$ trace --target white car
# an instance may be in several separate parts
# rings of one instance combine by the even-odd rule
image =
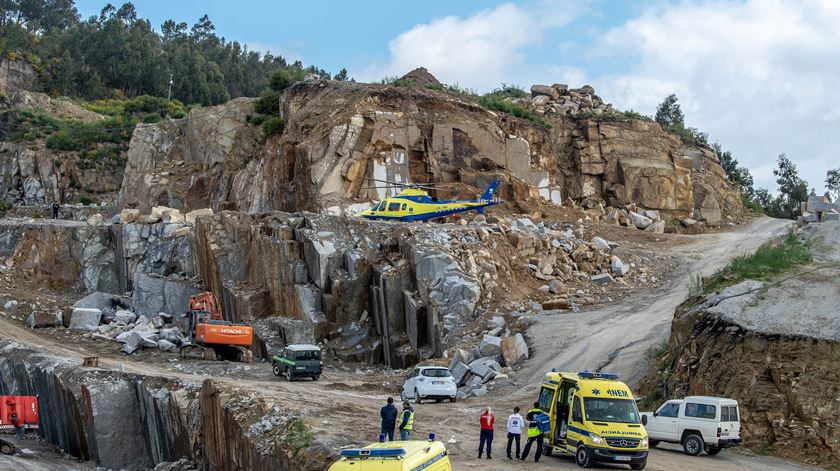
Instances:
[[[741,443],[738,402],[732,399],[701,396],[690,396],[680,400],[671,400],[666,402],[655,412],[642,412],[642,422],[646,429],[651,448],[659,442],[681,443],[687,455],[696,456],[705,450],[708,455],[715,455],[725,448],[736,446]]]
[[[448,368],[435,366],[417,366],[404,384],[401,396],[403,400],[413,399],[418,404],[425,400],[429,400],[433,399],[437,401],[447,399],[451,402],[455,402],[457,394],[457,386]]]

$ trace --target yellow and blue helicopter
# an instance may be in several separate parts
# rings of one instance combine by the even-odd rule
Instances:
[[[398,183],[385,180],[369,179],[375,181],[390,184],[386,187],[376,186],[368,188],[391,188],[395,186],[404,188],[397,195],[386,198],[360,214],[364,218],[377,220],[420,221],[443,217],[473,210],[483,214],[485,208],[502,202],[493,196],[501,181],[495,179],[487,188],[478,200],[440,200],[430,197],[426,190],[436,190],[433,184]]]

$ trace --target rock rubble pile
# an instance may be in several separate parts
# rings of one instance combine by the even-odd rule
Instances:
[[[571,89],[565,84],[554,84],[550,86],[535,84],[530,89],[531,97],[516,99],[512,101],[524,106],[533,107],[538,114],[561,115],[594,114],[610,113],[614,111],[612,104],[604,102],[595,92],[594,88],[588,85],[575,89]]]

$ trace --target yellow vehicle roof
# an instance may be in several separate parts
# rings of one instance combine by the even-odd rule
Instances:
[[[444,444],[438,441],[407,440],[409,441],[397,441],[374,443],[360,449],[342,450],[351,454],[358,451],[362,453],[368,452],[368,456],[344,456],[330,467],[330,471],[356,470],[360,468],[355,463],[364,462],[364,469],[373,469],[385,471],[410,470],[424,464],[430,465],[439,461],[448,460],[447,452]],[[405,453],[394,456],[374,456],[378,454],[397,453],[400,449]],[[429,466],[429,470],[438,468]],[[376,452],[381,449],[382,453]]]
[[[605,397],[634,399],[632,392],[629,388],[614,375],[605,375],[602,377],[589,377],[590,373],[552,372],[547,372],[544,378],[543,384],[551,387],[557,387],[563,379],[571,380],[576,382],[580,391],[581,396],[586,397]]]

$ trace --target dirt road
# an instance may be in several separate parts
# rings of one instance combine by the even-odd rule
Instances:
[[[685,297],[691,272],[701,272],[707,274],[723,266],[729,258],[753,250],[771,237],[784,233],[789,222],[762,218],[734,232],[699,236],[685,236],[681,244],[667,249],[685,257],[686,263],[675,275],[674,282],[640,293],[623,304],[586,312],[541,317],[530,333],[535,345],[533,359],[514,374],[509,384],[497,386],[487,397],[455,403],[415,405],[417,413],[414,438],[424,437],[433,430],[443,441],[454,435],[458,443],[448,445],[455,469],[507,470],[521,467],[531,469],[576,469],[571,458],[547,457],[538,464],[509,462],[504,456],[503,423],[514,404],[524,408],[536,397],[536,382],[551,366],[575,370],[601,367],[635,380],[643,373],[643,356],[647,347],[667,337],[674,309]],[[378,413],[387,395],[395,395],[396,388],[387,389],[373,384],[370,378],[347,371],[328,371],[318,383],[304,381],[289,383],[272,376],[269,364],[252,364],[246,368],[238,366],[221,376],[213,375],[214,381],[245,391],[257,391],[285,406],[302,411],[321,438],[336,445],[347,445],[349,440],[357,440],[357,446],[368,443],[378,435]],[[648,469],[686,471],[716,469],[739,471],[766,470],[812,470],[778,459],[726,452],[714,457],[691,458],[665,447],[652,450]],[[219,362],[190,362],[189,368],[199,364],[205,368],[202,372],[178,369],[178,361],[150,363],[118,354],[102,356],[101,365],[105,368],[199,383],[209,372],[226,367]],[[0,339],[13,340],[76,362],[90,352],[84,346],[62,345],[7,319],[0,318]],[[484,405],[492,405],[497,412],[496,450],[492,461],[476,459],[478,417]],[[401,384],[403,377],[387,378],[394,384]]]
[[[535,385],[545,373],[555,367],[559,371],[578,371],[583,369],[618,373],[632,388],[645,372],[645,353],[650,346],[655,345],[668,338],[675,308],[686,299],[691,275],[695,273],[711,274],[726,265],[731,258],[753,251],[767,240],[785,233],[791,222],[763,217],[732,232],[694,236],[681,236],[688,242],[668,249],[674,253],[683,257],[685,261],[675,272],[671,281],[653,289],[645,291],[621,303],[575,314],[543,316],[530,328],[529,333],[534,346],[531,359],[518,376],[529,378]]]

